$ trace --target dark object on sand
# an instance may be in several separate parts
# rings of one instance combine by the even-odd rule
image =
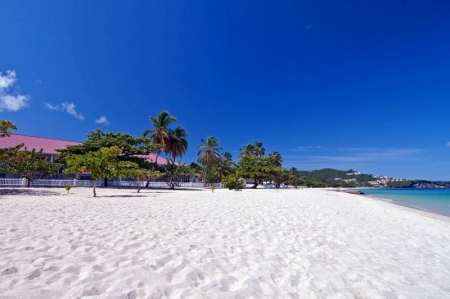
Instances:
[[[351,194],[355,194],[364,195],[365,193],[359,190],[345,189],[347,190],[343,190],[343,192],[349,193]]]

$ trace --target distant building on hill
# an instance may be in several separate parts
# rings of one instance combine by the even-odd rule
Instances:
[[[347,176],[356,175],[361,175],[361,172],[356,172],[358,171],[354,172],[346,173]]]
[[[41,137],[24,135],[18,134],[11,134],[11,136],[2,138],[0,140],[0,149],[3,149],[17,146],[21,144],[25,144],[20,150],[27,150],[31,151],[33,148],[37,151],[43,150],[42,155],[47,158],[49,162],[53,163],[58,153],[56,150],[60,149],[64,149],[68,146],[72,146],[81,144],[80,142],[70,141],[65,140]],[[156,158],[156,154],[148,154],[146,160],[150,162],[154,162]],[[11,174],[0,172],[0,178],[14,178],[15,176]],[[158,157],[158,165],[166,165],[167,159],[162,157]],[[54,178],[62,179],[66,176],[63,174],[51,177]],[[81,179],[89,179],[91,175],[87,174],[88,175],[81,176]]]

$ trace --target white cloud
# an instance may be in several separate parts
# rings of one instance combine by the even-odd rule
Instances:
[[[15,84],[17,80],[15,71],[7,70],[4,77],[0,71],[0,113],[4,110],[11,111],[17,111],[27,106],[28,104],[29,96],[20,94],[14,93],[9,92],[9,89]]]
[[[60,111],[64,111],[76,118],[80,120],[84,120],[85,119],[83,115],[80,113],[76,112],[76,105],[73,103],[69,102],[65,102],[59,105],[53,105],[49,103],[44,103],[44,105],[47,109],[52,110]]]
[[[54,110],[61,111],[62,110],[60,106],[56,105],[54,105],[47,103],[44,102],[44,106],[48,109],[50,110]]]
[[[445,146],[448,147],[450,147],[450,142],[447,142]]]
[[[95,120],[95,123],[100,124],[110,125],[109,124],[109,123],[106,117],[105,116],[101,116],[100,118]]]

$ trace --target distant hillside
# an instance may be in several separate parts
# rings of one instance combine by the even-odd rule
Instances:
[[[417,180],[413,180],[415,181],[411,181],[410,188],[450,188],[450,182],[446,181],[433,181]]]
[[[394,178],[378,177],[368,174],[363,174],[352,169],[345,171],[328,168],[310,171],[298,171],[299,175],[312,180],[323,182],[329,187],[342,187],[346,188],[357,187],[378,187],[401,188],[450,188],[450,182],[446,181],[409,180]]]
[[[320,181],[326,184],[330,187],[354,187],[371,186],[368,181],[375,181],[378,179],[373,176],[369,174],[362,174],[352,169],[345,171],[328,168],[310,171],[300,171],[299,174],[306,177],[316,180]]]

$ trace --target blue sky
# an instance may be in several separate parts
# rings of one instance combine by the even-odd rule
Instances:
[[[222,147],[236,158],[243,144],[262,141],[268,151],[278,151],[283,155],[284,166],[307,170],[329,167],[397,177],[450,180],[450,135],[448,131],[450,104],[450,2],[446,1],[186,1],[36,1],[4,0],[0,12],[0,119],[11,119],[19,128],[18,133],[82,141],[88,132],[98,127],[106,131],[123,132],[138,135],[150,127],[149,116],[155,116],[162,110],[167,109],[188,132],[189,150],[184,161],[195,161],[199,140],[211,134],[221,140]]]

